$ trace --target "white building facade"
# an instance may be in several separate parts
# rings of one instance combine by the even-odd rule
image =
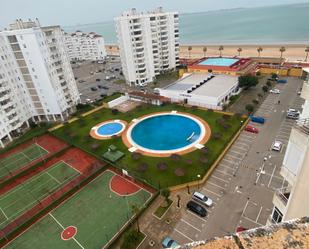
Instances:
[[[24,22],[18,19],[15,23],[10,25],[8,29],[0,32],[0,146],[4,147],[4,143],[11,140],[15,133],[19,133],[25,128],[29,126],[29,120],[35,122],[64,120],[74,111],[76,106],[80,101],[79,94],[70,63],[65,50],[64,39],[60,26],[41,27],[38,22],[31,21]]]
[[[100,61],[105,59],[107,54],[106,52],[104,40],[102,36],[92,32],[88,34],[84,33],[81,31],[77,31],[73,33],[65,33],[65,39],[66,49],[70,60],[73,61],[89,60],[94,61]]]
[[[309,184],[309,109],[309,70],[308,68],[307,78],[304,82],[301,94],[301,96],[305,101],[300,118],[292,128],[284,159],[280,173],[287,184],[284,188],[277,189],[274,195],[273,200],[274,207],[269,222],[276,223],[298,217],[308,216],[309,212],[309,200],[308,196]]]
[[[143,13],[138,13],[135,9],[125,12],[120,16],[115,18],[117,35],[120,52],[123,73],[128,84],[133,85],[144,86],[148,83],[153,81],[157,75],[175,69],[179,64],[179,30],[178,13],[174,12],[163,12],[162,8],[159,8],[153,12]]]

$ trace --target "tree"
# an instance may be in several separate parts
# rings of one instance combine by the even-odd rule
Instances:
[[[261,47],[257,48],[258,56],[259,57],[260,57],[260,53],[264,50],[262,49],[264,48]]]
[[[165,201],[167,207],[169,203],[170,190],[166,188],[166,189],[161,190],[161,195],[164,197]]]
[[[256,76],[261,76],[261,72],[259,70],[256,74]]]
[[[262,88],[262,89],[264,93],[268,92],[268,86],[266,85],[265,84]]]
[[[277,79],[278,78],[278,74],[274,73],[272,73],[271,78],[273,79]]]
[[[138,215],[140,211],[139,207],[135,204],[132,204],[131,207],[132,211],[136,217],[137,231],[140,232],[139,222]]]
[[[242,48],[239,47],[237,50],[238,54],[239,57],[241,52],[242,52]]]
[[[203,47],[203,51],[204,57],[206,57],[207,47]]]
[[[260,102],[256,99],[253,99],[252,101],[254,105],[256,105]]]
[[[120,247],[120,249],[132,249],[136,248],[136,244],[137,244],[140,238],[139,237],[139,232],[133,229],[129,229],[124,235],[123,241]]]
[[[309,47],[306,47],[305,52],[306,54],[305,61],[307,61],[309,52]]]
[[[192,46],[188,46],[187,50],[188,48],[189,59],[191,59],[191,56]]]
[[[267,81],[266,84],[268,87],[272,87],[270,86],[272,85],[270,81]]]
[[[282,47],[279,49],[280,53],[280,59],[282,59],[283,54],[286,50],[286,48],[284,47]]]
[[[225,48],[221,45],[218,50],[219,50],[220,56],[221,58],[222,56],[222,52],[224,49]]]
[[[259,93],[256,95],[260,98],[262,98],[264,96],[260,93]]]
[[[238,80],[239,82],[239,87],[244,88],[245,90],[249,89],[249,88],[257,85],[258,83],[258,77],[251,75],[242,75],[244,76],[239,76]]]
[[[251,104],[247,104],[245,107],[249,114],[253,112],[254,108],[255,107]]]

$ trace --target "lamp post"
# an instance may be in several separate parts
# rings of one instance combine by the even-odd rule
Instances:
[[[198,180],[197,178],[198,191],[199,189],[199,180],[201,176],[199,173],[197,176]]]

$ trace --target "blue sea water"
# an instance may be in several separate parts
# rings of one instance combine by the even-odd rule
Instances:
[[[98,131],[98,134],[106,136],[111,136],[119,132],[123,127],[123,125],[119,123],[115,122],[110,122],[112,123],[108,123],[104,124],[98,128],[97,133]]]
[[[132,129],[131,136],[133,141],[137,144],[145,148],[155,150],[173,150],[181,148],[190,144],[194,142],[199,136],[201,132],[201,129],[198,123],[191,119],[183,116],[175,115],[161,115],[145,119],[138,124]],[[193,137],[190,139],[188,138]]]
[[[266,7],[223,10],[197,13],[187,14],[180,14],[179,20],[180,24],[180,42],[183,44],[261,44],[284,43],[304,43],[309,44],[309,27],[308,23],[309,9],[309,3],[285,5]],[[71,32],[79,29],[85,32],[89,32],[93,31],[104,36],[106,43],[117,43],[114,21],[82,25],[64,27],[65,31]]]

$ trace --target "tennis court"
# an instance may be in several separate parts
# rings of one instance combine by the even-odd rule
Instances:
[[[151,197],[151,193],[142,188],[138,185],[109,170],[107,170],[83,188],[61,205],[48,214],[36,223],[4,248],[21,248],[25,249],[42,248],[72,249],[101,248],[116,236],[121,229],[133,216],[132,206],[135,205],[141,208]]]
[[[59,161],[48,168],[19,185],[14,188],[0,197],[0,228],[4,227],[14,219],[22,214],[27,210],[31,208],[37,204],[46,197],[77,176],[79,172],[71,167],[63,161]]]
[[[18,151],[15,153],[9,155],[2,159],[0,159],[0,179],[2,179],[6,177],[6,176],[19,169],[22,168],[31,162],[39,158],[40,158],[49,153],[48,151],[39,145],[35,143],[30,145],[22,150]]]

